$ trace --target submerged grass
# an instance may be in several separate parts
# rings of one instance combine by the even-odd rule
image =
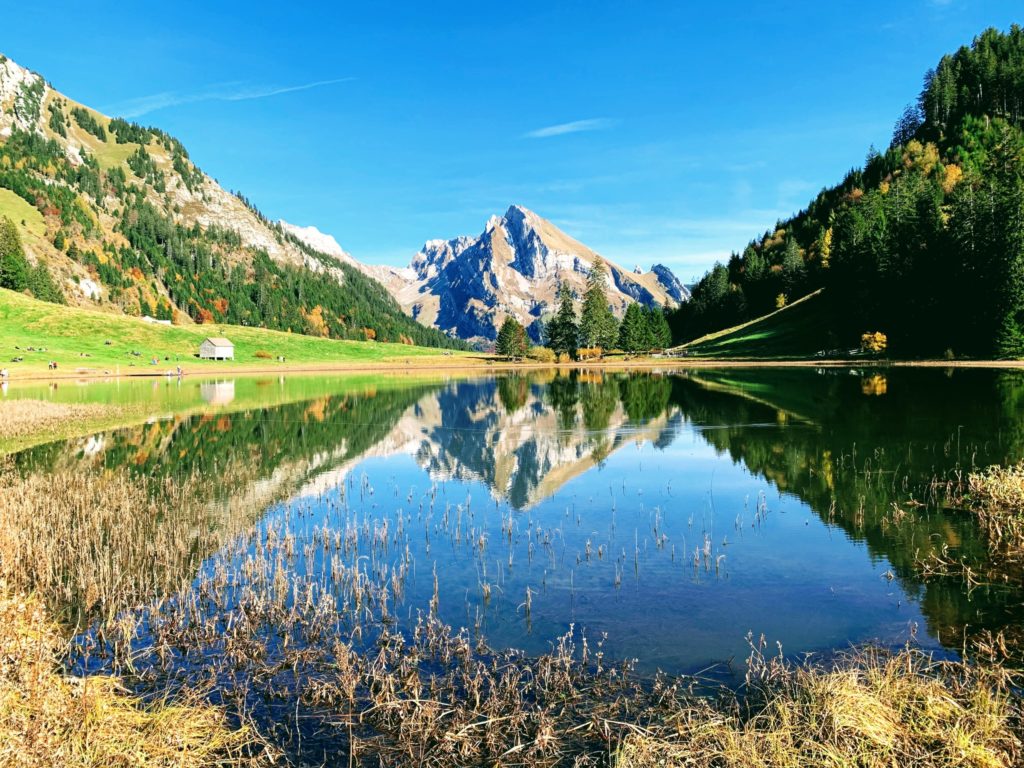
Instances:
[[[197,476],[158,479],[132,473],[126,469],[92,471],[74,467],[58,468],[52,471],[19,473],[9,459],[0,459],[0,576],[13,588],[41,595],[52,615],[71,625],[95,617],[109,622],[128,609],[187,587],[201,562],[253,520],[244,496],[235,503],[217,503],[211,492],[239,487],[252,480],[246,467],[227,468],[214,485]]]
[[[61,403],[35,399],[0,400],[0,454],[20,448],[29,443],[55,439],[64,434],[86,431],[125,418],[134,411],[131,407],[96,403],[90,404]]]

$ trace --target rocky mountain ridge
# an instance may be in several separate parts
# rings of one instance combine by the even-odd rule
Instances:
[[[405,269],[360,264],[362,271],[383,283],[412,317],[445,333],[483,345],[493,341],[505,317],[511,315],[521,322],[535,342],[541,341],[543,322],[553,310],[559,285],[565,281],[577,297],[582,296],[589,271],[595,262],[603,259],[609,271],[608,298],[615,314],[621,317],[630,302],[671,307],[689,299],[689,291],[665,265],[654,265],[649,272],[626,269],[604,258],[534,212],[522,206],[512,204],[503,216],[492,216],[479,236],[428,240]]]

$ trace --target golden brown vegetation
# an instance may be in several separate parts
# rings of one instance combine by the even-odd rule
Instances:
[[[174,702],[160,701],[149,705],[128,694],[114,677],[100,676],[81,678],[61,675],[58,664],[62,643],[57,627],[49,622],[39,601],[10,591],[0,582],[0,765],[16,768],[48,768],[55,765],[76,768],[192,768],[254,764],[248,756],[254,744],[254,735],[249,728],[231,728],[223,711],[207,704],[194,694]]]
[[[245,483],[245,467],[226,471],[214,485],[195,477],[156,479],[130,473],[125,469],[98,473],[78,467],[20,474],[9,461],[0,460],[0,576],[13,588],[40,594],[52,614],[71,621],[90,614],[110,619],[131,606],[172,593],[189,583],[202,559],[213,552],[251,520],[243,503],[218,504],[211,497],[211,488],[233,487]]]
[[[0,434],[6,439],[13,439],[39,433],[47,433],[66,428],[69,422],[84,424],[108,415],[113,411],[113,407],[97,404],[69,404],[27,399],[0,400]]]
[[[970,474],[968,478],[968,491],[973,510],[985,529],[993,548],[1005,554],[1018,555],[1024,554],[1024,462],[1011,467],[991,467],[982,472]]]
[[[878,331],[864,333],[861,338],[860,348],[862,352],[873,354],[881,354],[886,351],[888,342],[886,334]]]
[[[527,353],[527,358],[539,363],[554,363],[556,360],[556,355],[552,350],[546,347],[539,347],[535,346],[530,348]]]
[[[935,662],[922,654],[908,650],[894,655],[868,650],[843,658],[832,668],[767,664],[765,678],[756,691],[765,702],[747,718],[708,705],[682,710],[665,724],[670,734],[649,734],[638,730],[627,735],[619,752],[618,768],[638,768],[650,766],[702,766],[728,768],[840,767],[885,768],[892,766],[988,768],[1017,766],[1022,756],[1019,701],[1012,692],[1010,675],[997,667],[981,667],[949,662]]]
[[[355,519],[342,498],[309,536],[308,501],[289,506],[284,517],[255,531],[249,518],[267,502],[241,495],[231,507],[215,502],[208,483],[194,477],[163,480],[85,468],[20,473],[8,462],[0,473],[0,666],[0,765],[194,766],[240,764],[256,753],[253,730],[228,728],[226,710],[243,723],[254,717],[285,747],[302,752],[302,727],[315,745],[354,765],[703,767],[876,766],[1014,766],[1022,759],[1020,697],[1014,681],[1000,666],[934,661],[915,651],[862,651],[829,663],[796,665],[762,657],[763,646],[754,647],[742,696],[683,678],[637,679],[629,665],[610,665],[600,650],[574,633],[541,658],[489,650],[479,636],[453,631],[436,618],[437,593],[429,614],[405,634],[391,628],[412,565],[401,557],[390,571],[376,556],[401,541],[376,522]],[[65,652],[38,603],[14,595],[29,589],[59,612],[94,617],[100,630],[84,650],[107,659],[106,669],[141,681],[158,704],[144,706],[111,677],[70,678],[57,671]],[[219,488],[249,488],[256,479],[235,468],[220,478]],[[209,707],[193,689],[211,684],[228,710]],[[198,564],[216,549],[222,551],[193,586]],[[177,676],[175,702],[165,703],[163,682]],[[253,712],[253,702],[287,702],[273,711]],[[156,629],[139,648],[141,621]],[[318,567],[305,572],[296,567],[299,555]]]

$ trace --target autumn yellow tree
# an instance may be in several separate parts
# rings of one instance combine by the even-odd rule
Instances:
[[[885,352],[887,348],[887,338],[886,334],[877,331],[873,332],[864,333],[861,338],[861,351],[870,354],[881,354]]]
[[[329,336],[329,330],[323,315],[323,308],[318,305],[308,312],[302,312],[306,327],[306,334],[324,337]]]

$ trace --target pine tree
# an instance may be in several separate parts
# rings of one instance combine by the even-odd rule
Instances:
[[[8,217],[3,217],[0,221],[0,287],[18,291],[26,289],[29,285],[30,270],[22,248],[21,241],[14,223]]]
[[[1020,170],[1024,161],[1024,143],[1017,137],[1005,141],[996,154],[996,160],[1003,166],[997,170],[996,217],[998,224],[999,283],[997,297],[1000,324],[996,332],[996,352],[1002,358],[1024,358],[1024,179]]]
[[[571,291],[566,283],[562,283],[559,289],[559,305],[555,315],[548,323],[545,329],[546,345],[557,354],[574,354],[578,346],[579,331]]]
[[[656,345],[651,329],[647,311],[637,303],[631,303],[627,309],[620,328],[619,343],[623,350],[632,353],[646,352]]]
[[[795,238],[791,235],[787,237],[782,263],[782,277],[787,295],[790,300],[798,298],[798,294],[805,275],[805,264],[801,250]]]
[[[513,359],[523,358],[527,350],[527,343],[525,329],[515,318],[510,315],[504,321],[498,334],[496,344],[496,354]]]
[[[65,298],[61,290],[54,282],[48,268],[43,262],[39,262],[30,272],[28,278],[28,286],[34,297],[40,300],[58,304],[66,303]]]
[[[609,305],[605,291],[607,272],[604,262],[599,258],[594,263],[588,276],[586,290],[584,296],[579,328],[579,342],[583,347],[596,348],[606,350],[614,346],[618,336],[618,323]]]
[[[647,313],[648,328],[651,334],[652,348],[665,349],[672,345],[672,334],[668,321],[662,308],[658,307],[650,307]]]
[[[660,315],[660,310],[655,307],[642,307],[641,312],[642,322],[639,327],[639,351],[649,351],[657,346],[657,342],[654,330],[654,324],[656,315]]]

